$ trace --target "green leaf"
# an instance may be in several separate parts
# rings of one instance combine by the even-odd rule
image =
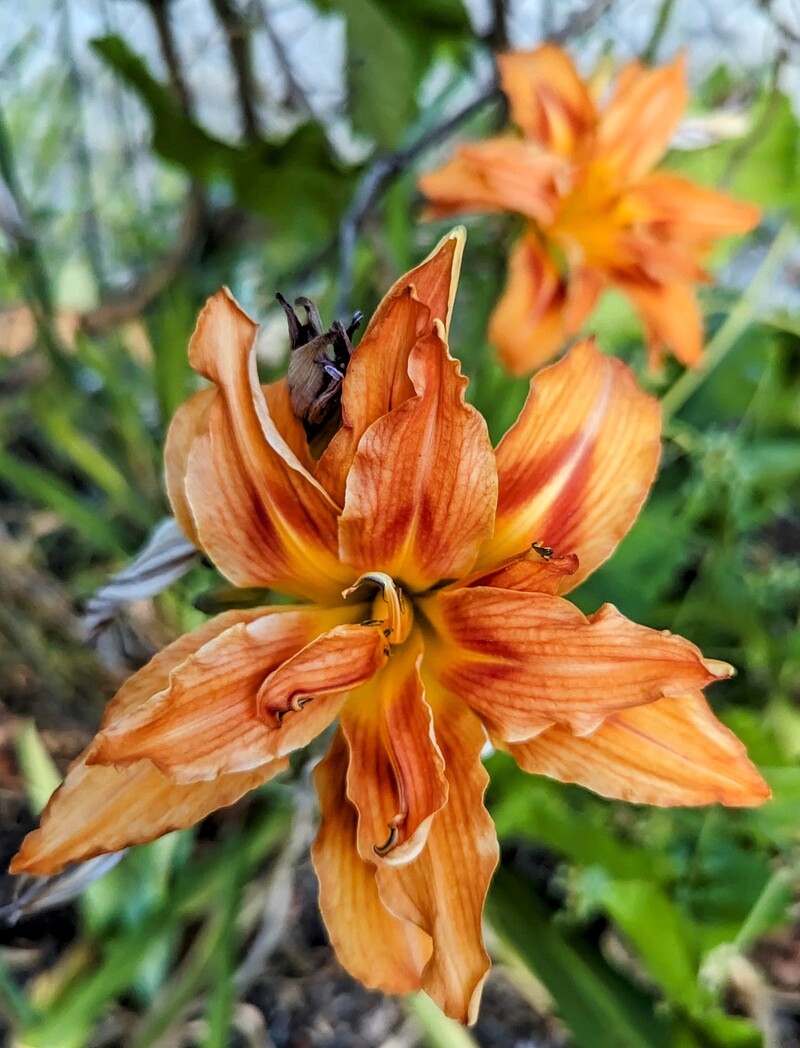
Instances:
[[[561,929],[526,880],[517,872],[502,866],[496,874],[488,900],[488,916],[495,930],[537,976],[555,1000],[560,1015],[581,1048],[670,1048],[672,1044],[667,1023],[656,1016],[651,1000],[610,968],[598,950],[579,935]]]
[[[355,129],[373,139],[384,148],[396,147],[408,123],[413,116],[415,79],[413,75],[414,53],[408,38],[376,0],[339,0],[337,7],[345,16],[347,25],[347,64],[346,71],[351,117]]]
[[[181,112],[168,89],[153,78],[144,62],[120,37],[114,35],[92,40],[92,47],[104,62],[135,92],[150,114],[153,125],[153,147],[163,158],[179,165],[194,179],[210,185],[221,179],[230,183],[240,206],[282,225],[291,214],[295,241],[310,237],[317,240],[329,236],[348,197],[353,177],[344,171],[333,153],[321,128],[315,124],[305,124],[281,142],[261,141],[237,147],[215,138]]]

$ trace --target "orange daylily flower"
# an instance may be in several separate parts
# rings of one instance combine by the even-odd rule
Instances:
[[[549,361],[581,329],[603,289],[613,286],[629,298],[645,326],[651,367],[658,367],[665,346],[686,366],[696,365],[702,355],[703,327],[693,285],[713,279],[701,266],[717,237],[750,231],[759,221],[758,209],[696,185],[679,175],[651,170],[666,150],[685,107],[687,94],[683,59],[651,71],[634,61],[621,70],[613,96],[603,105],[598,98],[598,86],[581,79],[569,55],[553,45],[544,45],[533,51],[507,53],[498,57],[501,83],[522,138],[506,135],[462,146],[451,161],[420,179],[419,186],[430,202],[431,218],[467,211],[512,211],[525,218],[528,227],[510,256],[507,286],[490,319],[489,338],[512,374],[524,374]]]
[[[339,719],[330,749],[314,773],[323,819],[313,850],[323,916],[341,963],[364,984],[396,994],[424,988],[449,1016],[473,1022],[489,961],[480,932],[484,899],[499,855],[493,825],[482,801],[488,778],[480,758],[487,736],[528,770],[586,786],[610,797],[661,805],[757,805],[770,793],[736,738],[712,716],[701,689],[732,672],[681,637],[635,625],[608,604],[587,618],[563,596],[607,558],[635,519],[657,470],[660,425],[658,403],[640,391],[626,367],[585,342],[535,378],[519,419],[493,450],[483,417],[464,401],[466,381],[448,350],[447,335],[464,234],[455,230],[422,264],[399,280],[380,304],[349,363],[341,390],[341,425],[315,462],[283,381],[261,389],[254,366],[254,325],[225,290],[208,301],[190,344],[191,364],[213,384],[178,410],[166,448],[168,488],[177,520],[234,584],[276,587],[296,598],[295,605],[228,611],[175,642],[132,677],[112,701],[95,739],[75,763],[11,865],[14,873],[52,874],[72,863],[189,825],[281,772],[289,755]]]

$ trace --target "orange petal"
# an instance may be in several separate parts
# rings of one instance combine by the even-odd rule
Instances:
[[[250,621],[239,621],[172,669],[167,685],[137,708],[105,725],[88,750],[87,763],[124,766],[146,758],[174,782],[184,783],[214,779],[223,774],[250,770],[273,758],[275,727],[259,716],[257,694],[266,677],[316,637],[335,627],[349,614],[364,614],[358,608],[334,611],[303,609],[264,610]]]
[[[422,974],[422,987],[447,1015],[465,1024],[476,1020],[483,983],[490,964],[482,939],[481,918],[487,890],[498,859],[498,848],[493,823],[482,802],[488,777],[479,757],[486,739],[480,724],[463,704],[440,695],[432,699],[436,738],[443,755],[449,788],[449,801],[433,820],[426,846],[416,861],[400,866],[379,866],[376,876],[381,899],[392,912],[421,929],[433,939],[433,953]]]
[[[184,535],[196,545],[200,545],[185,490],[185,483],[190,452],[195,440],[207,431],[209,410],[212,402],[217,395],[217,389],[207,389],[196,394],[179,407],[172,419],[167,434],[165,446],[165,481],[168,495],[173,512]]]
[[[631,623],[610,604],[587,618],[568,601],[542,593],[527,593],[478,587],[442,592],[424,600],[423,611],[439,637],[426,643],[432,654],[430,666],[443,687],[469,704],[501,739],[514,742],[527,740],[556,722],[583,736],[592,732],[612,713],[701,687],[732,672],[726,664],[704,659],[700,651],[685,638]]]
[[[386,663],[390,650],[381,626],[346,624],[341,625],[318,637],[271,673],[263,683],[257,698],[258,715],[269,724],[277,724],[268,748],[272,756],[281,756],[307,744],[331,723],[347,697],[346,693],[369,682]]]
[[[683,56],[679,56],[672,64],[652,70],[645,69],[638,63],[631,63],[618,79],[615,95],[608,106],[601,114],[597,132],[596,157],[604,159],[631,183],[646,174],[664,153],[685,109],[687,98],[685,63]]]
[[[746,233],[758,224],[762,213],[756,206],[735,201],[726,194],[699,186],[684,177],[666,171],[656,171],[645,178],[629,192],[628,201],[640,214],[640,220],[673,228],[672,236],[690,243],[709,243],[721,236]]]
[[[460,227],[445,237],[423,263],[399,279],[381,301],[350,361],[342,390],[342,425],[321,457],[315,474],[341,506],[344,502],[347,475],[362,436],[373,423],[414,396],[414,387],[408,372],[410,353],[419,339],[432,333],[435,319],[441,320],[448,327],[457,285],[465,239],[464,231]]]
[[[642,318],[646,330],[650,367],[656,371],[660,365],[663,346],[668,347],[677,359],[687,367],[694,366],[701,360],[703,341],[703,322],[692,286],[676,283],[662,284],[627,281],[619,284],[620,289],[629,297]]]
[[[565,578],[575,574],[579,566],[578,558],[574,554],[558,555],[550,548],[534,543],[529,550],[488,568],[481,569],[452,585],[453,589],[465,586],[482,586],[527,592],[537,592],[556,595],[563,586]]]
[[[257,378],[254,351],[255,326],[225,290],[210,298],[201,314],[189,348],[191,366],[220,387],[222,394],[209,407],[208,432],[195,440],[189,455],[186,493],[201,544],[222,571],[237,585],[271,585],[290,593],[322,601],[334,597],[351,578],[339,562],[337,552],[337,508],[318,481],[310,474],[276,426]]]
[[[500,487],[495,532],[481,553],[480,564],[489,566],[528,548],[533,540],[557,550],[574,552],[580,561],[578,571],[565,580],[562,593],[575,586],[606,560],[636,518],[654,478],[660,450],[660,413],[657,401],[641,392],[631,372],[620,362],[599,352],[590,340],[573,348],[563,360],[535,376],[530,392],[519,418],[499,444],[496,454]]]
[[[564,157],[575,157],[592,141],[586,137],[592,134],[597,118],[594,102],[588,89],[567,53],[554,45],[544,45],[532,51],[517,51],[497,56],[502,88],[509,99],[512,119],[528,138],[532,138]]]
[[[412,590],[424,590],[439,579],[459,577],[471,568],[481,543],[492,531],[496,494],[496,476],[492,449],[483,417],[463,399],[467,380],[461,376],[459,364],[448,353],[441,322],[436,321],[437,331],[417,343],[409,357],[409,373],[417,395],[375,422],[362,438],[349,473],[345,506],[340,522],[341,557],[359,571],[384,572]]]
[[[346,796],[346,777],[349,757],[347,745],[341,733],[337,731],[327,755],[313,772],[320,805],[321,825],[312,849],[312,858],[319,882],[319,906],[333,947],[340,962],[349,973],[369,988],[395,994],[407,993],[421,988],[421,972],[431,953],[432,944],[429,936],[411,923],[398,919],[385,908],[378,894],[373,863],[361,858],[357,848],[357,812]]]
[[[490,318],[488,332],[489,341],[496,347],[504,365],[514,375],[525,374],[548,362],[560,351],[572,331],[567,329],[566,311],[568,294],[567,286],[555,262],[534,232],[524,236],[513,249],[509,261],[507,285]],[[586,316],[580,316],[576,301],[570,311],[570,320],[579,328]]]
[[[770,790],[747,757],[743,744],[717,720],[700,693],[666,698],[649,705],[632,708],[612,715],[591,735],[578,738],[560,726],[554,726],[535,739],[507,747],[524,771],[547,775],[562,781],[577,783],[607,797],[660,806],[692,806],[719,803],[731,806],[754,806],[770,797]]]
[[[347,780],[347,793],[358,814],[358,849],[362,858],[377,863],[400,864],[414,860],[424,846],[434,816],[447,802],[448,789],[441,754],[434,740],[431,710],[425,699],[418,668],[422,652],[421,639],[418,634],[394,651],[392,659],[382,674],[370,685],[351,695],[340,715],[340,724],[351,754]]]
[[[570,178],[570,169],[562,159],[546,151],[537,143],[504,136],[462,146],[454,158],[439,169],[422,176],[418,186],[432,204],[430,217],[440,217],[457,212],[472,211],[512,211],[546,226],[552,222],[556,214],[559,192]]]
[[[123,769],[101,766],[88,766],[80,759],[70,770],[64,782],[51,799],[42,815],[40,828],[28,834],[10,867],[11,872],[47,876],[59,873],[69,864],[84,861],[104,853],[116,851],[131,845],[145,843],[173,830],[191,826],[213,811],[231,804],[244,794],[262,784],[287,767],[288,761],[275,761],[246,772],[224,775],[212,781],[178,785],[166,778],[149,761],[139,761]]]

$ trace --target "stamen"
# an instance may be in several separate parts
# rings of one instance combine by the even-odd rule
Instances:
[[[407,812],[402,812],[398,814],[387,824],[389,829],[389,836],[385,843],[381,845],[374,845],[373,850],[375,854],[381,857],[385,857],[399,843],[400,831],[400,826],[407,820]]]
[[[545,560],[550,560],[554,555],[554,549],[543,545],[537,541],[534,541],[531,545],[531,549],[538,554]]]

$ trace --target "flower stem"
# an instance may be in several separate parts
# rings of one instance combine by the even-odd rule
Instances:
[[[674,384],[662,399],[662,412],[665,420],[674,415],[698,389],[714,369],[722,362],[746,328],[752,321],[765,291],[774,281],[790,249],[794,244],[796,236],[792,223],[787,219],[780,229],[752,281],[725,321],[707,345],[700,365],[696,368],[685,372]]]

